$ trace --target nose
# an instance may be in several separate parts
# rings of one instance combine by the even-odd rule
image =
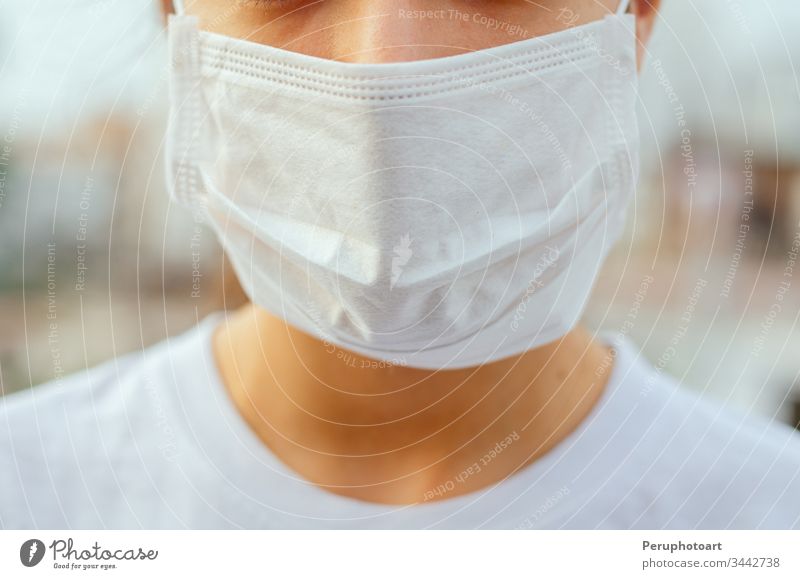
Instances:
[[[442,57],[473,50],[466,28],[456,23],[458,12],[449,2],[432,3],[419,0],[341,0],[340,5],[340,19],[333,32],[337,60],[362,63],[380,63],[410,61]]]

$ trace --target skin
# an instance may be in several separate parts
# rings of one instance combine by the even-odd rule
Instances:
[[[257,306],[247,304],[216,329],[212,342],[220,375],[237,409],[263,443],[296,474],[331,492],[360,500],[391,504],[411,504],[451,498],[501,481],[540,458],[584,422],[604,390],[614,360],[608,348],[580,325],[561,339],[511,358],[463,370],[431,371],[399,366],[375,367],[375,361],[340,349],[294,329]],[[274,7],[209,0],[186,1],[186,13],[198,15],[204,29],[327,59],[375,63],[436,58],[512,42],[592,21],[616,10],[617,0],[541,0],[539,5],[523,0],[463,0],[438,2],[433,9],[478,13],[521,27],[525,36],[454,18],[425,19],[402,17],[400,10],[432,10],[430,3],[408,0],[291,0]],[[630,10],[637,15],[639,61],[652,29],[658,2],[633,0]],[[486,454],[510,436],[512,442],[487,462]],[[563,6],[579,17],[569,22],[558,16]],[[441,485],[453,488],[444,493],[431,493]]]

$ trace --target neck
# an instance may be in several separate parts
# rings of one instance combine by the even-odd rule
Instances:
[[[213,348],[225,386],[245,420],[274,454],[303,477],[333,492],[374,502],[407,504],[445,497],[432,490],[445,488],[447,497],[470,492],[507,477],[544,454],[579,425],[599,397],[611,358],[605,346],[593,340],[588,332],[579,327],[557,341],[514,357],[468,369],[435,371],[387,365],[321,341],[295,329],[257,307],[247,305],[216,331]]]

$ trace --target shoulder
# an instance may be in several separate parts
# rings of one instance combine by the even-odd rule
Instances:
[[[66,512],[70,507],[63,503],[82,491],[72,475],[80,470],[83,477],[96,475],[96,462],[90,465],[88,458],[95,457],[103,442],[97,428],[109,425],[109,409],[119,420],[118,403],[119,382],[136,373],[140,356],[129,354],[111,363],[107,363],[3,397],[0,402],[0,487],[4,490],[0,499],[0,523],[5,528],[18,528],[53,524],[57,527],[66,524]]]
[[[675,378],[644,361],[632,364],[625,392],[633,398],[634,426],[629,433],[639,439],[631,445],[626,470],[631,474],[631,495],[643,515],[641,520],[658,521],[667,527],[688,528],[794,528],[800,526],[800,433],[778,420],[762,417],[705,396],[678,382]]]
[[[134,494],[153,492],[145,482],[159,468],[158,461],[168,463],[171,444],[177,431],[174,389],[175,380],[187,379],[186,371],[193,363],[192,347],[202,329],[198,326],[178,336],[80,372],[0,398],[0,524],[1,528],[28,528],[103,527],[109,510],[118,509]],[[137,527],[135,513],[115,513],[115,519]]]

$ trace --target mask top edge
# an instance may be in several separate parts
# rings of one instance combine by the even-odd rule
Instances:
[[[295,52],[274,46],[203,30],[198,31],[203,50],[234,55],[240,59],[256,59],[260,62],[268,62],[274,65],[336,78],[359,80],[366,80],[429,74],[456,73],[500,60],[516,61],[538,56],[545,57],[554,57],[572,46],[581,44],[586,35],[608,33],[609,23],[619,19],[625,20],[635,18],[631,15],[612,15],[582,25],[475,51],[435,58],[408,61],[381,63],[364,63],[330,59]],[[198,26],[198,19],[194,16],[171,15],[169,20],[192,19]]]

